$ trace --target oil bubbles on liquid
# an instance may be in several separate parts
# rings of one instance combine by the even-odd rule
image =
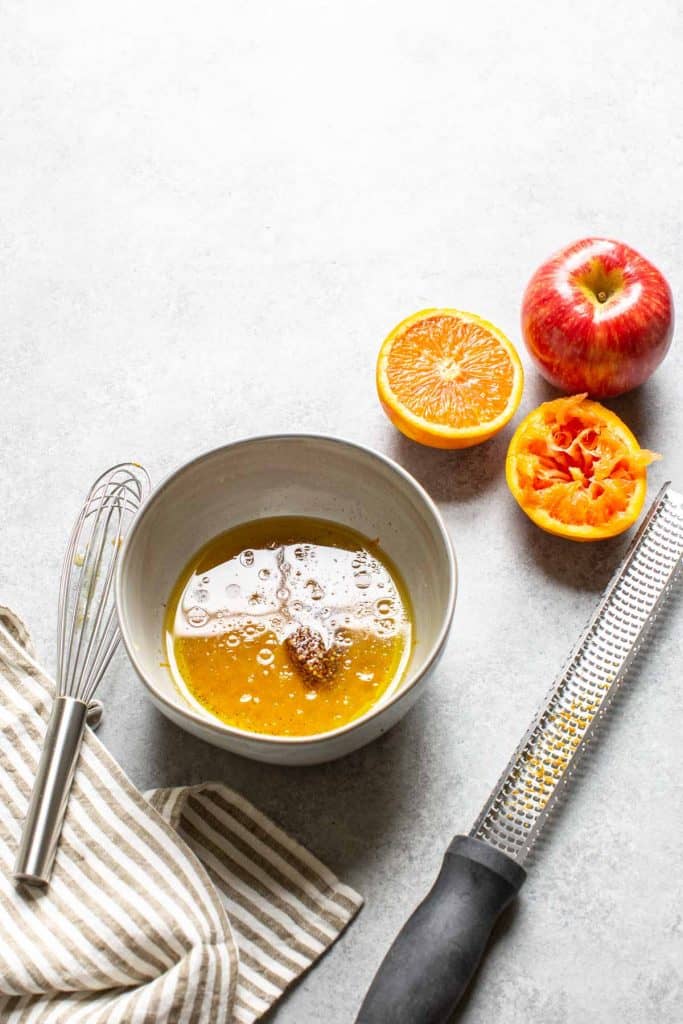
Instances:
[[[359,571],[354,574],[355,582],[356,587],[360,589],[367,589],[371,586],[372,580],[371,574],[366,571]]]
[[[352,633],[389,635],[392,623],[376,628],[376,622],[396,613],[396,591],[383,563],[369,551],[362,548],[340,549],[323,545],[318,550],[314,544],[284,536],[276,541],[269,539],[262,546],[236,551],[232,563],[232,579],[223,577],[222,611],[215,615],[212,604],[219,597],[214,591],[222,573],[194,577],[194,588],[190,593],[192,607],[186,616],[193,629],[200,629],[215,618],[216,631],[224,636],[239,634],[240,640],[248,642],[251,630],[245,632],[245,622],[263,619],[269,631],[281,642],[292,621],[310,621],[313,628],[324,628],[330,639],[337,626],[343,626]]]
[[[206,610],[198,606],[194,606],[187,611],[186,616],[186,620],[191,627],[200,628],[206,624],[209,619],[209,615]]]
[[[391,635],[394,631],[395,627],[395,620],[388,616],[381,618],[374,619],[374,629],[378,636],[383,637]]]
[[[402,658],[398,671],[402,671],[411,629],[399,582],[394,583],[389,566],[371,541],[364,548],[362,538],[313,523],[268,525],[258,523],[236,528],[234,541],[222,539],[190,569],[181,598],[174,604],[172,626],[179,670],[195,698],[224,720],[255,729],[281,721],[283,734],[307,735],[323,721],[334,727],[359,711],[384,688],[396,672],[397,658]],[[299,626],[321,635],[326,650],[333,651],[337,686],[305,685],[287,655],[286,638]]]
[[[314,601],[320,601],[324,596],[325,592],[319,583],[313,579],[309,579],[305,585],[305,589],[309,591],[310,598]]]
[[[334,639],[335,645],[341,647],[350,647],[353,642],[353,638],[348,630],[339,629],[335,632]]]

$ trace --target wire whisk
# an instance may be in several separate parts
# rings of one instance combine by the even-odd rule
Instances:
[[[120,640],[113,590],[115,575],[122,543],[151,485],[145,469],[136,463],[123,463],[110,468],[95,481],[84,502],[71,534],[63,563],[59,589],[56,694],[25,822],[14,871],[15,880],[44,887],[49,882],[90,704]]]

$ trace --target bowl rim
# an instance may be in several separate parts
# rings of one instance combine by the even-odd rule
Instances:
[[[367,445],[332,435],[304,432],[286,432],[250,435],[207,450],[189,459],[166,475],[147,497],[137,513],[132,526],[124,540],[116,571],[115,586],[115,600],[120,633],[127,654],[136,673],[155,701],[163,705],[175,716],[188,718],[199,727],[221,736],[232,736],[241,741],[258,745],[289,747],[301,747],[323,743],[350,733],[402,702],[439,659],[449,634],[455,609],[459,575],[454,546],[439,509],[424,487],[403,467],[389,456]],[[167,698],[148,680],[133,649],[124,614],[124,581],[132,543],[146,514],[182,473],[219,454],[251,443],[275,443],[292,440],[322,442],[351,449],[379,462],[395,473],[428,509],[440,535],[447,558],[448,574],[448,593],[441,626],[421,668],[408,682],[402,689],[387,700],[372,707],[361,716],[333,730],[302,736],[280,736],[243,730],[218,720],[214,721],[196,712],[189,706],[185,708]]]

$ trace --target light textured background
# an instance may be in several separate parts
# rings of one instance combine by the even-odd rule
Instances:
[[[451,834],[467,829],[591,609],[627,541],[581,547],[550,538],[526,522],[504,487],[503,462],[510,431],[478,450],[447,455],[421,449],[397,435],[379,411],[372,378],[377,347],[392,324],[421,306],[445,304],[481,311],[517,340],[520,294],[533,268],[559,246],[587,233],[607,233],[632,243],[662,267],[682,303],[680,58],[683,22],[676,2],[487,3],[246,2],[191,4],[170,0],[106,3],[5,0],[0,8],[0,445],[1,598],[26,616],[48,663],[54,655],[56,586],[65,539],[83,492],[104,465],[133,456],[145,462],[156,479],[197,452],[250,433],[284,429],[329,432],[375,445],[412,471],[439,503],[456,544],[462,582],[450,648],[427,695],[402,724],[376,744],[336,764],[296,772],[247,763],[182,734],[153,711],[121,654],[101,690],[108,708],[101,736],[140,787],[221,778],[241,790],[365,894],[368,906],[329,957],[309,974],[273,1015],[279,1024],[349,1024],[387,944],[432,879]],[[604,743],[559,819],[458,1020],[466,1024],[640,1024],[681,1020],[683,945],[681,855],[681,601],[621,702]],[[669,476],[682,487],[681,339],[662,368],[641,390],[614,404],[643,442],[666,456],[651,472],[651,494]],[[551,393],[530,370],[522,410],[528,410]]]

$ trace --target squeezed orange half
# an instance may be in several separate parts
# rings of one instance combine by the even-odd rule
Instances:
[[[617,535],[631,526],[639,516],[646,496],[646,470],[648,465],[661,456],[640,447],[635,437],[623,421],[612,411],[582,394],[544,403],[528,415],[517,428],[509,447],[506,462],[506,479],[513,495],[524,512],[539,526],[548,532],[571,539],[585,541],[602,539]]]

